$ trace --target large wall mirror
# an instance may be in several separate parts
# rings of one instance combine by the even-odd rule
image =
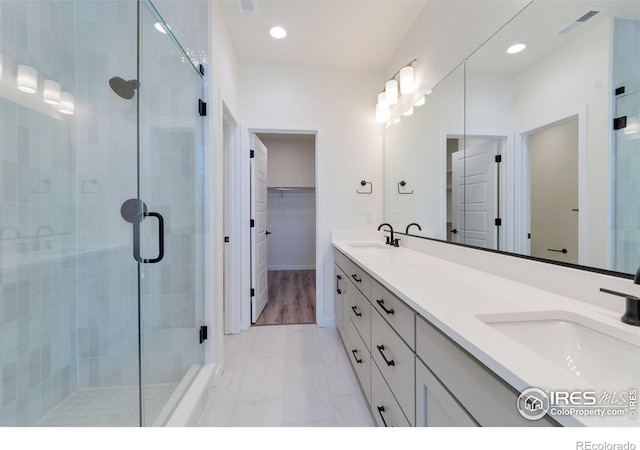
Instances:
[[[629,274],[634,273],[640,263],[640,136],[638,122],[640,103],[640,1],[533,1],[433,89],[423,106],[414,108],[414,114],[392,124],[385,130],[385,219],[401,232],[413,221],[421,226],[409,229],[410,234],[571,264]],[[515,44],[527,45],[521,52],[506,51]]]

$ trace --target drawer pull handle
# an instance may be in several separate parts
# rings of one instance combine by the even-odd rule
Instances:
[[[359,317],[363,315],[357,311],[357,307],[356,306],[352,306],[351,308],[356,316]]]
[[[377,410],[382,420],[385,427],[389,427],[388,426],[384,417],[382,413],[386,411],[385,410],[384,406],[377,406]]]
[[[356,363],[361,364],[363,363],[363,360],[358,358],[356,354],[358,350],[354,349],[352,351],[354,358],[356,362]]]
[[[357,274],[352,274],[351,276],[355,281],[359,283],[362,282],[362,279],[357,276]]]
[[[336,281],[337,287],[337,292],[338,294],[342,294],[341,283],[342,278],[341,275],[336,275],[337,279]]]
[[[386,314],[390,315],[394,315],[394,311],[393,308],[389,309],[387,309],[384,305],[384,300],[382,299],[375,300],[380,306]]]
[[[383,351],[385,350],[384,345],[378,345],[377,348],[384,360],[388,367],[389,366],[395,366],[395,364],[394,360],[388,360],[384,354]]]

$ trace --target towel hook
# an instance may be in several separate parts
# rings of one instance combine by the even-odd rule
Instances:
[[[363,191],[359,191],[361,190],[357,189],[357,193],[360,194],[372,194],[372,190],[373,190],[371,181],[370,183],[364,180],[363,179],[360,183],[361,186],[366,186],[367,184],[370,185],[370,189],[369,192]]]

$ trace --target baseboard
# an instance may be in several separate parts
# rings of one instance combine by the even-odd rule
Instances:
[[[186,393],[164,426],[169,427],[184,427],[197,426],[199,423],[205,408],[212,394],[214,386],[217,384],[223,371],[223,364],[210,364],[202,367]]]
[[[300,270],[312,270],[316,269],[316,265],[285,265],[283,266],[268,266],[268,270],[271,271],[279,271]]]

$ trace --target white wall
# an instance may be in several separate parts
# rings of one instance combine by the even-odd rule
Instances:
[[[207,363],[223,363],[224,301],[223,287],[224,283],[224,256],[222,244],[224,235],[224,204],[223,199],[224,185],[224,153],[223,104],[239,122],[237,94],[237,57],[221,12],[219,2],[210,2],[210,39],[212,43],[212,51],[206,64],[207,96],[209,107],[209,125],[206,140],[211,143],[212,151],[205,160],[205,189],[211,193],[206,214],[209,239],[205,243],[205,257],[210,258],[212,269],[205,278],[207,287],[207,297],[213,301],[206,304],[205,313],[207,323],[211,325],[211,336],[206,358]],[[232,238],[227,247],[228,254],[237,256],[232,261],[232,272],[242,273],[241,247],[248,244],[242,241],[240,218],[238,213],[231,215],[230,232]],[[232,192],[237,196],[236,201],[239,205],[240,178],[238,174],[231,174]],[[241,297],[239,282],[233,292],[237,299]],[[242,155],[232,155],[238,159]]]
[[[330,69],[276,65],[242,62],[239,67],[239,99],[241,116],[246,129],[257,131],[273,130],[317,132],[316,148],[317,238],[317,317],[319,326],[335,324],[332,277],[328,275],[333,273],[333,256],[330,246],[330,231],[342,229],[371,229],[382,222],[382,127],[375,122],[375,94],[383,84],[382,73],[377,71]],[[356,195],[362,179],[373,182],[373,195]]]
[[[267,174],[267,183],[269,187],[315,187],[315,135],[276,135],[262,134],[258,136],[268,149]]]
[[[603,21],[591,30],[515,77],[515,129],[520,132],[557,120],[562,115],[569,116],[587,108],[587,178],[579,181],[587,184],[588,209],[579,213],[586,221],[587,236],[580,236],[587,241],[586,254],[579,255],[581,262],[593,267],[610,268],[610,237],[611,219],[610,215],[611,189],[610,183],[612,130],[611,123],[611,82],[610,78],[611,48],[611,21]]]

